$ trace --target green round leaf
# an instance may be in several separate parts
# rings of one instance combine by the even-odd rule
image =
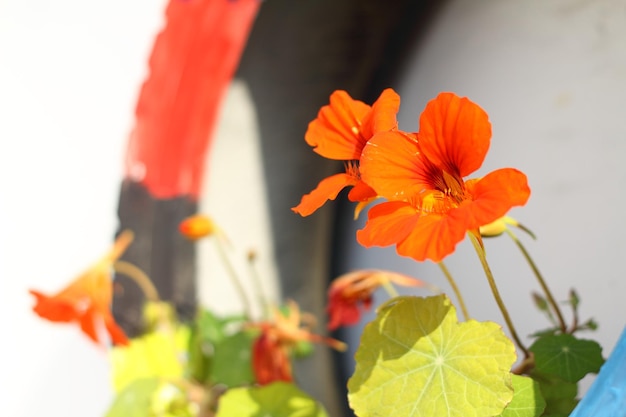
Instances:
[[[217,417],[328,417],[327,413],[319,403],[292,384],[281,382],[277,382],[261,387],[239,388],[229,389],[220,399],[216,416]]]
[[[546,402],[546,407],[544,411],[545,415],[542,417],[555,416],[567,417],[571,413],[578,403],[577,397],[578,393],[578,387],[577,383],[567,382],[559,378],[553,376],[539,375],[535,369],[530,376],[539,383],[542,396]]]
[[[348,384],[350,405],[359,417],[381,416],[410,417],[481,417],[500,415],[513,396],[510,370],[516,358],[515,347],[496,323],[471,321],[458,323],[455,310],[450,301],[444,294],[432,297],[398,297],[379,310],[376,319],[366,326],[356,356],[356,369]]]
[[[535,357],[535,366],[538,373],[556,376],[568,382],[576,382],[583,378],[587,373],[597,373],[604,362],[601,352],[602,348],[596,341],[579,339],[569,334],[560,334],[558,335],[548,335],[541,337],[535,341],[529,350],[533,352]]]
[[[512,375],[512,380],[514,392],[513,398],[511,402],[505,409],[500,417],[537,417],[541,416],[546,406],[546,403],[541,394],[539,383],[528,377],[517,375]]]
[[[214,356],[210,372],[210,378],[213,383],[220,383],[232,387],[252,383],[255,379],[252,368],[251,359],[251,352],[253,343],[256,336],[249,332],[243,331],[226,337],[219,342],[215,344]]]

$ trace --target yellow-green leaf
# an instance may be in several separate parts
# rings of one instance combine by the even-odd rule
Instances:
[[[161,382],[158,378],[146,378],[144,379],[138,379],[134,380],[125,386],[116,396],[106,414],[105,417],[150,417],[150,408],[153,394],[158,388]]]
[[[238,388],[230,389],[220,398],[216,417],[259,417],[263,416],[272,417],[328,417],[327,413],[319,403],[292,384],[281,382],[276,382],[265,386],[245,388]]]
[[[513,398],[511,402],[505,409],[500,417],[537,417],[541,416],[546,406],[546,403],[541,394],[539,383],[529,377],[517,375],[512,375],[512,380],[514,392]]]
[[[471,321],[458,323],[455,310],[450,301],[444,294],[432,297],[398,297],[378,311],[377,318],[366,326],[356,356],[356,369],[348,384],[350,405],[359,417],[433,417],[474,417],[497,416],[501,413],[513,397],[510,369],[516,358],[515,347],[496,323]]]
[[[180,326],[177,330],[165,331],[158,331],[144,335],[140,337],[131,339],[130,346],[118,346],[112,349],[110,356],[112,367],[113,386],[118,392],[131,382],[138,379],[156,377],[174,379],[183,377],[185,361],[185,355],[189,333],[188,329]]]

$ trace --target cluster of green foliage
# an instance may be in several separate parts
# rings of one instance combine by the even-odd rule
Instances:
[[[114,386],[117,394],[105,417],[209,417],[254,416],[327,417],[325,410],[318,402],[290,383],[278,382],[263,386],[256,386],[251,363],[251,352],[253,341],[259,332],[246,326],[247,320],[245,316],[233,316],[221,317],[208,310],[201,310],[192,324],[182,324],[177,321],[170,306],[164,303],[147,304],[146,319],[150,326],[145,334],[132,340],[129,346],[114,348],[111,353]],[[311,351],[311,346],[305,343],[294,353],[298,355],[305,355]]]
[[[557,326],[538,332],[529,350],[532,354],[532,366],[511,371],[517,359],[516,348],[497,323],[472,320],[458,322],[455,306],[444,294],[428,297],[404,296],[392,298],[378,308],[376,318],[365,327],[356,355],[356,369],[348,384],[350,404],[358,417],[394,415],[399,417],[438,416],[567,417],[577,404],[578,382],[588,373],[597,373],[603,362],[601,347],[594,341],[577,338],[573,333],[595,327],[592,321],[577,325],[578,296],[572,295],[569,301],[576,320],[566,333]],[[147,334],[132,340],[130,347],[117,347],[112,351],[113,377],[118,394],[106,417],[192,417],[196,416],[239,417],[328,417],[322,406],[292,383],[278,382],[263,386],[256,385],[251,363],[251,348],[258,331],[247,326],[245,316],[220,317],[207,310],[202,311],[190,326],[178,323],[168,304],[148,305],[146,318],[152,324]],[[539,297],[535,295],[536,305],[549,315]],[[300,352],[310,352],[311,346],[306,344]]]

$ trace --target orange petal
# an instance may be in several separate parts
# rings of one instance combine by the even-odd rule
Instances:
[[[463,177],[468,175],[480,168],[490,145],[491,127],[487,113],[477,105],[466,98],[461,98],[452,93],[442,93],[428,103],[420,118],[420,131],[418,135],[420,149],[426,158],[442,169],[452,174],[457,174]]]
[[[408,236],[397,245],[397,251],[399,255],[410,257],[418,261],[422,261],[429,259],[434,262],[438,262],[454,251],[456,244],[460,242],[465,236],[467,229],[467,217],[465,212],[457,210],[452,210],[445,215],[435,214],[431,214],[420,217]]]
[[[35,290],[28,290],[32,295],[36,297],[36,303],[33,307],[34,312],[41,317],[54,322],[69,322],[77,320],[77,312],[73,304],[70,303],[57,297],[50,297]]]
[[[370,110],[370,106],[360,101],[352,99],[346,91],[336,90],[330,97],[330,104],[321,108],[316,119],[309,124],[305,137],[306,142],[313,147],[315,152],[329,159],[342,160],[358,160],[367,139],[362,136],[361,129],[364,118]]]
[[[377,197],[377,192],[364,182],[359,180],[355,183],[353,187],[348,194],[348,199],[353,202],[364,202],[369,201],[376,197]]]
[[[113,317],[108,312],[103,315],[105,327],[109,334],[114,345],[129,345],[129,341],[124,331],[118,325],[115,321]]]
[[[371,110],[365,117],[362,129],[363,138],[369,139],[377,133],[390,130],[397,128],[397,115],[400,105],[400,97],[393,89],[389,88],[384,90],[373,105]]]
[[[361,212],[367,205],[373,201],[378,197],[376,191],[371,188],[364,182],[359,180],[352,188],[348,194],[348,199],[353,202],[358,202],[355,208],[354,215],[354,219],[356,220]]]
[[[96,316],[95,311],[91,306],[80,318],[80,326],[82,331],[92,340],[97,344],[100,342],[95,325]]]
[[[369,210],[368,215],[368,219],[363,229],[357,231],[357,241],[362,245],[366,247],[377,246],[387,246],[398,242],[406,238],[418,221],[419,217],[419,213],[412,206],[407,203],[398,201],[387,202],[376,205]]]
[[[347,186],[356,184],[357,180],[356,178],[345,173],[341,173],[326,178],[320,182],[316,188],[310,193],[303,196],[299,205],[292,208],[292,210],[304,217],[313,213],[322,206],[323,206],[326,201],[335,199],[340,191]]]
[[[464,203],[459,210],[468,210],[468,229],[475,229],[492,222],[505,215],[512,207],[517,206],[524,205],[527,201],[530,195],[530,188],[528,187],[526,175],[520,171],[512,168],[505,168],[494,171],[477,181],[468,181],[465,186],[472,195],[472,199]]]
[[[428,171],[427,162],[418,154],[418,146],[415,135],[410,134],[400,131],[391,131],[376,134],[365,147],[360,162],[360,169],[361,179],[376,191],[379,195],[392,200],[403,200],[412,195],[418,195],[426,188],[432,187],[428,181]]]

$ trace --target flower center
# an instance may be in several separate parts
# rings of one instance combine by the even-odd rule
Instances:
[[[351,160],[349,161],[344,161],[344,163],[345,169],[347,174],[356,179],[359,180],[361,179],[359,167],[359,161],[357,160]]]
[[[464,182],[458,175],[452,174],[442,169],[428,161],[428,166],[426,179],[431,185],[430,189],[423,192],[419,206],[420,211],[425,214],[432,213],[442,214],[447,212],[451,209],[456,208],[467,198]]]

